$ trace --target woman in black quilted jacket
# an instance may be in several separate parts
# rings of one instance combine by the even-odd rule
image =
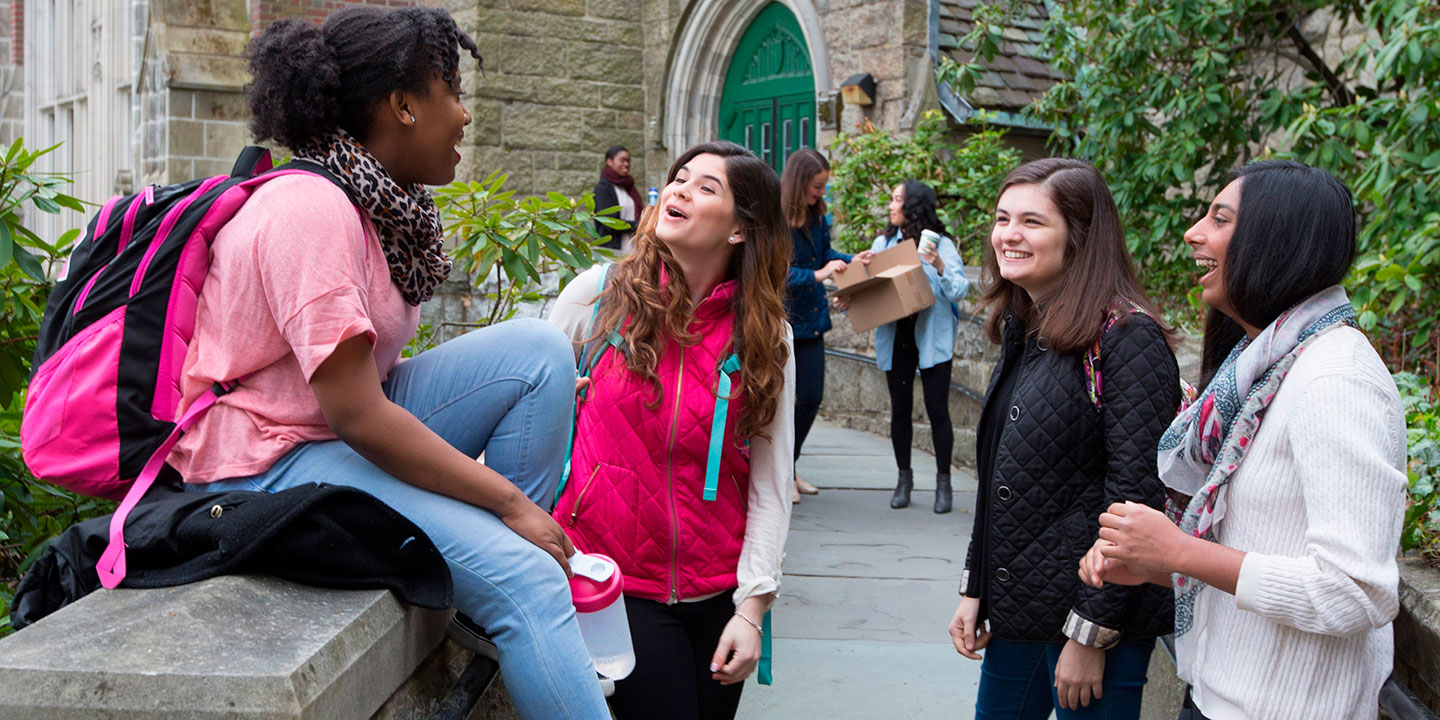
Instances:
[[[977,440],[980,491],[959,604],[949,630],[957,651],[970,659],[984,659],[975,718],[1044,719],[1054,710],[1059,718],[1137,718],[1154,639],[1172,628],[1172,600],[1164,588],[1090,587],[1080,582],[1073,568],[1095,540],[1099,515],[1113,502],[1129,500],[1160,508],[1165,495],[1157,473],[1154,447],[1180,405],[1179,375],[1167,328],[1141,290],[1122,236],[1117,209],[1106,184],[1092,165],[1053,157],[1024,164],[1006,177],[997,204],[990,245],[985,254],[987,331],[1002,350],[984,403]]]

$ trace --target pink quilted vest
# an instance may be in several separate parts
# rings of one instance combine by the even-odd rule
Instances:
[[[745,531],[749,480],[749,449],[745,444],[733,442],[736,421],[744,409],[743,394],[731,400],[724,430],[716,498],[707,502],[702,496],[720,365],[729,354],[734,318],[731,308],[736,282],[721,283],[698,307],[687,330],[700,341],[695,346],[668,345],[656,367],[663,394],[657,399],[652,385],[626,370],[623,353],[611,347],[591,372],[592,384],[577,412],[570,476],[552,514],[582,551],[603,553],[616,560],[625,576],[624,594],[665,602],[699,597],[737,587],[736,570]]]

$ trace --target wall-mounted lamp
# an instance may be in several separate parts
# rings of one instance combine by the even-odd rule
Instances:
[[[857,73],[845,80],[841,87],[842,96],[846,104],[867,106],[873,104],[876,97],[876,82],[872,75],[865,73]]]

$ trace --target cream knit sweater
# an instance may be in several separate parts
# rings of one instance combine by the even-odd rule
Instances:
[[[1207,587],[1196,601],[1195,654],[1189,675],[1197,708],[1215,719],[1376,718],[1378,691],[1391,670],[1393,651],[1392,620],[1398,612],[1398,570],[1395,559],[1406,498],[1404,419],[1398,392],[1381,360],[1360,331],[1342,327],[1323,334],[1296,361],[1268,409],[1250,451],[1223,497],[1227,512],[1216,529],[1218,542],[1246,552],[1235,596]]]

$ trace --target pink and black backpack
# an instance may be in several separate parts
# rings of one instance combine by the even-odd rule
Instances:
[[[114,197],[104,204],[75,246],[65,271],[50,295],[41,323],[21,427],[22,454],[35,477],[78,493],[122,501],[110,525],[110,543],[96,568],[105,588],[117,587],[126,573],[123,538],[124,520],[165,467],[165,459],[182,432],[242,378],[219,384],[179,416],[181,371],[196,320],[196,306],[210,263],[210,247],[216,235],[260,185],[274,177],[304,172],[341,184],[319,165],[299,160],[273,170],[269,150],[251,146],[242,151],[231,173],[162,187],[152,186],[132,195]]]

